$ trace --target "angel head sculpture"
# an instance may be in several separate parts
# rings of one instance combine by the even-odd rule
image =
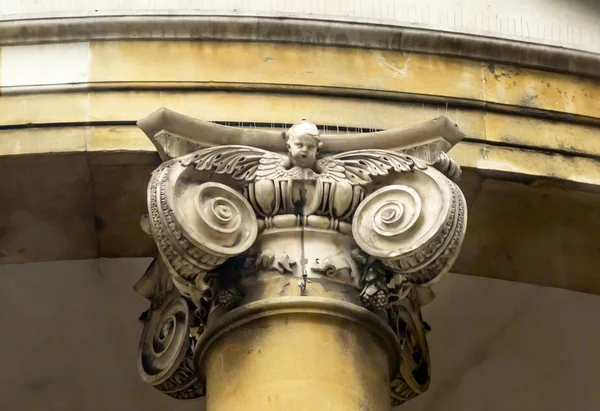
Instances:
[[[318,150],[321,148],[322,144],[319,131],[314,123],[304,120],[292,126],[287,133],[287,147],[292,165],[304,168],[314,169],[317,160],[316,158]]]

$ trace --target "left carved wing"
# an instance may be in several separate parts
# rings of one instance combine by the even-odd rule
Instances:
[[[420,160],[406,154],[384,150],[354,150],[323,158],[319,160],[317,164],[318,170],[324,178],[330,178],[336,181],[340,181],[346,178],[352,185],[363,185],[372,182],[372,177],[388,175],[390,171],[401,172],[408,172],[417,169],[425,169],[426,165]]]
[[[274,154],[268,151],[252,147],[244,146],[217,146],[201,150],[178,159],[184,167],[193,166],[200,171],[212,171],[218,174],[229,174],[235,179],[250,182],[254,180],[255,178],[263,157],[268,157]]]

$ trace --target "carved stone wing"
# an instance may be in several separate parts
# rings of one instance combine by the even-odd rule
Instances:
[[[425,169],[426,165],[420,160],[406,154],[384,150],[354,150],[323,158],[319,160],[317,166],[323,178],[330,178],[336,181],[348,180],[352,185],[363,185],[372,182],[372,177],[388,175],[390,171],[401,172],[408,172],[417,169]]]
[[[288,157],[272,152],[266,152],[261,158],[256,173],[256,180],[272,180],[281,178],[285,178],[290,174],[290,170],[286,170],[290,165],[290,161]]]
[[[276,178],[287,171],[285,168],[288,161],[287,157],[282,155],[253,147],[243,146],[217,146],[197,151],[180,159],[181,164],[186,167],[193,166],[200,171],[205,171],[231,175],[234,179],[248,182],[252,182],[256,179],[269,179]]]

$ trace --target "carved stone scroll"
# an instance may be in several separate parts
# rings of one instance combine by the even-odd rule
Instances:
[[[246,251],[253,243],[256,238],[258,229],[256,218],[251,206],[243,196],[235,190],[223,184],[208,182],[190,182],[181,176],[186,169],[174,161],[159,168],[153,173],[148,192],[148,205],[152,233],[161,254],[174,279],[174,284],[188,297],[191,293],[185,288],[190,284],[200,291],[208,288],[203,276],[225,262],[228,258]]]
[[[380,259],[383,263],[395,271],[402,274],[407,281],[422,285],[432,281],[448,271],[458,254],[466,227],[465,223],[466,211],[465,199],[458,187],[436,170],[431,168],[411,175],[401,175],[388,180],[390,184],[375,191],[362,201],[355,214],[353,221],[353,235],[358,245],[368,254]]]

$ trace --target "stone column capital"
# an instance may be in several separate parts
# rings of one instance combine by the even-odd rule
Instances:
[[[387,383],[394,404],[402,403],[427,389],[429,382],[429,359],[420,307],[431,299],[427,287],[449,270],[459,252],[466,226],[466,201],[455,182],[460,176],[460,168],[445,153],[463,134],[443,118],[408,128],[352,135],[321,135],[317,126],[304,119],[286,132],[244,130],[201,121],[163,111],[159,117],[141,121],[165,161],[153,172],[148,191],[148,218],[144,227],[157,244],[160,256],[136,288],[153,302],[145,317],[139,367],[143,380],[177,399],[204,395],[206,385],[213,394],[209,411],[235,406],[229,400],[218,403],[213,398],[230,395],[211,375],[237,380],[235,372],[212,370],[216,350],[221,356],[241,341],[251,346],[261,340],[247,340],[247,327],[269,327],[273,333],[263,337],[274,345],[290,322],[298,325],[291,332],[300,334],[309,342],[321,335],[302,330],[304,325],[318,321],[324,336],[336,329],[353,328],[355,336],[375,346],[388,377],[381,381],[366,362],[353,370],[358,379],[363,373],[377,391]],[[188,138],[165,129],[183,132],[202,131],[201,138]],[[257,388],[245,380],[240,382],[240,396]],[[297,378],[294,370],[281,369],[280,379]],[[266,354],[259,360],[247,364],[259,374]],[[171,119],[166,125],[154,124],[167,116]],[[326,379],[328,373],[314,368],[314,372]],[[339,340],[330,347],[334,359]],[[361,394],[348,402],[363,401]]]

